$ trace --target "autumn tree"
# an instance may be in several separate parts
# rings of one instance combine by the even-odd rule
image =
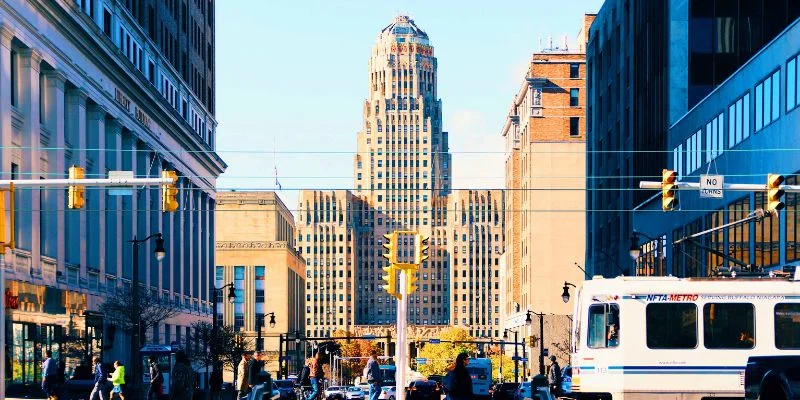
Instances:
[[[473,340],[466,329],[456,327],[452,327],[445,330],[440,334],[439,338],[442,342],[438,344],[426,344],[419,350],[419,357],[428,359],[426,364],[419,366],[417,371],[427,376],[434,375],[444,375],[454,362],[455,358],[459,353],[466,352],[473,355],[477,350],[477,346],[473,343],[452,343],[450,342],[469,341]]]
[[[138,315],[141,332],[148,332],[155,326],[159,325],[164,321],[178,315],[180,311],[179,307],[167,298],[163,298],[158,296],[152,296],[146,293],[141,293],[138,297],[138,303],[134,303],[132,290],[123,290],[107,297],[105,301],[100,305],[100,311],[104,314],[107,321],[121,328],[126,331],[131,331]],[[142,346],[145,342],[145,334],[139,336]]]

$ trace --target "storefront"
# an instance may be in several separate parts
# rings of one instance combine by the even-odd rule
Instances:
[[[103,317],[100,313],[86,311],[87,303],[86,294],[50,287],[9,280],[4,298],[6,310],[6,386],[9,395],[16,393],[24,394],[39,389],[41,382],[41,366],[46,349],[52,351],[53,359],[58,362],[60,373],[69,378],[81,363],[90,366],[90,359],[95,356],[102,356]]]

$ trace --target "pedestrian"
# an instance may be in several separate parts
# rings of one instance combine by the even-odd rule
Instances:
[[[123,386],[125,383],[125,368],[119,360],[118,360],[114,362],[115,369],[111,376],[108,380],[112,383],[113,387],[110,398],[112,400],[115,398],[115,394],[118,395],[121,400],[125,400],[125,394],[123,390]]]
[[[212,400],[220,400],[223,380],[222,369],[222,365],[220,362],[216,362],[213,367],[213,370],[210,377],[209,384],[211,392],[211,396]]]
[[[325,375],[322,371],[322,366],[320,363],[320,353],[318,349],[312,357],[307,360],[306,364],[309,368],[309,372],[312,391],[309,395],[306,400],[315,400],[318,398],[320,391],[320,385],[322,378]]]
[[[89,400],[94,400],[97,398],[100,400],[106,400],[106,374],[105,369],[99,357],[93,357],[94,373],[94,386],[89,398]]]
[[[191,366],[187,354],[182,350],[180,350],[175,353],[175,362],[170,379],[170,400],[192,400],[194,393],[194,372]]]
[[[56,393],[56,386],[58,382],[58,366],[56,361],[52,357],[52,350],[45,350],[45,359],[42,364],[42,380],[41,387],[50,400],[57,398]]]
[[[381,393],[381,386],[382,376],[377,357],[377,351],[373,348],[370,352],[370,358],[367,363],[365,370],[365,376],[369,386],[369,400],[377,400]]]
[[[450,367],[448,372],[444,379],[444,386],[448,400],[468,400],[473,398],[473,392],[472,379],[467,369],[469,358],[467,352],[462,352],[457,357],[453,366]]]
[[[253,386],[259,383],[259,374],[263,368],[264,364],[262,357],[263,357],[261,352],[256,351],[248,364],[247,368],[248,380],[250,391],[252,391]]]
[[[242,398],[246,397],[249,391],[248,371],[248,367],[250,359],[250,353],[244,353],[242,358],[237,368],[237,382],[238,398]]]
[[[561,384],[561,368],[557,361],[556,355],[555,357],[554,355],[549,357],[551,362],[548,368],[547,376],[549,385],[552,393],[557,396],[560,394]]]
[[[163,394],[163,385],[164,379],[157,362],[157,357],[153,355],[149,356],[150,378],[150,383],[147,394],[147,400],[151,400],[154,399],[159,400],[161,395]]]

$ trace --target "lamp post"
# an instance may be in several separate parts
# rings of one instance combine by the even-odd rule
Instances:
[[[132,245],[132,305],[134,308],[134,318],[132,322],[131,349],[131,375],[133,378],[131,383],[133,387],[134,393],[137,389],[142,378],[139,372],[139,368],[141,364],[139,353],[140,347],[141,313],[139,299],[139,270],[138,259],[139,245],[146,242],[151,239],[155,239],[156,243],[154,253],[156,259],[160,264],[166,255],[162,233],[154,233],[142,239],[138,239],[135,237],[129,241]]]
[[[227,286],[228,290],[228,294],[227,298],[229,303],[235,302],[236,295],[235,294],[235,290],[232,283],[228,283],[219,288],[217,288],[212,285],[210,290],[210,294],[212,299],[212,320],[211,343],[216,344],[218,321],[218,310],[217,306],[218,294],[222,292]],[[212,354],[215,367],[216,367],[219,355],[216,351]]]
[[[569,282],[565,281],[564,284],[563,289],[562,296],[561,296],[564,303],[568,303],[570,298],[569,290],[569,286],[570,286],[577,289],[577,286]]]
[[[255,328],[257,332],[257,336],[256,349],[258,352],[263,351],[262,332],[264,318],[268,315],[271,317],[269,322],[270,328],[274,328],[276,324],[276,318],[274,312],[270,312],[260,317],[256,314],[256,324]]]
[[[518,342],[518,331],[514,330],[514,356],[515,378],[515,382],[519,382],[519,365]],[[503,335],[504,341],[508,339],[508,333],[510,329],[505,329]]]
[[[537,315],[539,318],[539,323],[540,333],[539,338],[540,342],[539,347],[539,374],[544,375],[545,372],[544,367],[544,348],[543,325],[543,321],[544,313],[538,313],[528,310],[526,313],[526,323],[529,327],[532,323],[531,315]]]

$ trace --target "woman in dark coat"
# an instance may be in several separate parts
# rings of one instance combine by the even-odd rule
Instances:
[[[452,383],[448,389],[447,398],[451,400],[468,400],[473,398],[473,389],[472,380],[467,368],[469,361],[468,353],[460,353],[457,357],[453,369],[447,374],[452,374]]]

